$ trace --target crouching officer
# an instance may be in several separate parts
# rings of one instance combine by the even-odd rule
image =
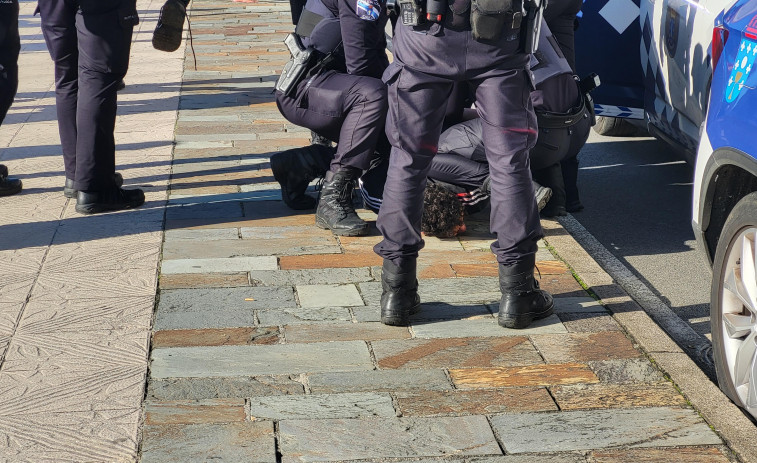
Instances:
[[[446,101],[456,82],[466,82],[475,93],[476,106],[483,123],[483,137],[491,179],[491,209],[490,228],[498,239],[491,245],[499,263],[499,277],[502,294],[498,319],[500,325],[510,328],[526,328],[533,320],[549,316],[553,310],[552,296],[540,289],[533,276],[538,240],[543,236],[529,170],[529,151],[536,143],[537,127],[530,96],[533,85],[529,68],[530,55],[537,40],[542,11],[540,6],[527,0],[398,0],[399,18],[393,41],[395,60],[382,76],[388,85],[389,101],[387,132],[392,148],[388,174],[377,224],[384,238],[374,249],[383,259],[381,309],[381,322],[391,325],[406,325],[409,315],[420,303],[417,290],[416,259],[424,244],[420,234],[423,194],[431,161],[437,150],[445,109],[439,102]]]
[[[279,110],[286,119],[338,143],[334,157],[326,174],[316,211],[316,225],[339,235],[358,236],[368,232],[368,224],[358,217],[352,204],[351,194],[354,183],[362,173],[370,167],[378,141],[383,132],[387,108],[386,89],[380,78],[388,63],[384,30],[387,18],[384,6],[379,0],[308,0],[300,16],[294,33],[287,37],[286,42],[292,56],[276,86],[276,99]],[[299,168],[298,162],[290,165],[271,165],[278,172]]]
[[[38,0],[38,8],[41,18],[41,28],[51,57],[55,65],[56,109],[66,175],[64,190],[66,197],[77,198],[76,210],[81,213],[94,213],[140,206],[146,200],[141,189],[125,190],[121,188],[123,177],[115,172],[115,146],[114,133],[117,109],[117,89],[128,69],[133,26],[139,23],[135,0]]]

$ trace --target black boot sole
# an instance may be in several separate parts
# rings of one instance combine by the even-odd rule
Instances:
[[[394,326],[409,326],[409,316],[418,313],[420,310],[420,303],[411,307],[410,307],[406,313],[396,314],[385,314],[382,310],[381,316],[381,320],[382,324]]]
[[[367,235],[370,229],[370,225],[366,223],[364,227],[359,228],[345,229],[334,229],[329,226],[325,221],[316,216],[315,222],[316,226],[322,229],[331,230],[334,235],[341,236],[346,236],[350,237],[357,236],[362,236]]]
[[[554,301],[546,308],[540,312],[530,312],[513,316],[514,315],[500,314],[498,316],[498,324],[503,327],[513,329],[524,329],[531,325],[533,321],[545,318],[553,314],[554,310]]]
[[[183,29],[186,13],[186,9],[176,1],[169,1],[163,7],[160,14],[160,26],[156,28],[153,34],[152,43],[154,48],[161,51],[170,52],[176,51],[180,47],[183,36]]]
[[[282,193],[282,200],[290,209],[297,210],[310,210],[315,209],[317,205],[317,201],[312,197],[304,194],[298,197],[294,201],[286,199],[289,195],[289,194],[286,184],[287,178],[283,177],[283,173],[286,169],[281,164],[282,161],[278,158],[272,157],[270,160],[270,166],[275,180],[279,183]]]

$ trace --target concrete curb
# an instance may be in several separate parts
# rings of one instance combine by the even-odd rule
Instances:
[[[643,307],[627,294],[584,248],[585,243],[579,243],[560,222],[544,220],[542,224],[546,233],[545,241],[554,248],[556,253],[581,279],[588,289],[596,294],[615,319],[659,368],[673,381],[691,404],[744,462],[757,462],[757,430],[753,422],[735,405],[722,392],[695,363],[652,318]],[[575,221],[570,215],[563,221]]]

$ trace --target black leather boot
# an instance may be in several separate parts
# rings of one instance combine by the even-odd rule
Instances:
[[[316,207],[316,200],[311,196],[305,194],[307,187],[312,180],[325,175],[335,152],[334,148],[318,145],[311,145],[306,147],[293,149],[277,153],[272,156],[270,162],[274,177],[281,187],[282,199],[289,208],[296,210],[308,210]]]
[[[534,189],[535,197],[537,204],[538,211],[542,211],[547,204],[550,200],[552,196],[552,192],[551,188],[541,185],[535,181],[532,182]]]
[[[409,264],[404,262],[402,267],[396,265],[388,259],[384,259],[382,269],[382,279],[381,314],[381,322],[386,325],[401,326],[408,326],[410,314],[416,313],[420,308],[420,298],[417,291],[418,285],[416,274],[416,260]]]
[[[559,162],[549,167],[533,172],[533,180],[546,187],[549,187],[552,191],[551,199],[547,202],[545,207],[540,211],[542,216],[547,217],[565,216],[567,214],[566,209],[566,205],[565,190],[561,167]]]
[[[358,216],[353,206],[352,195],[354,183],[363,172],[359,169],[343,166],[337,172],[327,171],[321,192],[315,217],[315,222],[318,227],[331,230],[334,234],[344,236],[359,236],[367,234],[370,226]]]
[[[188,0],[167,0],[160,11],[156,27],[153,33],[152,42],[154,48],[161,51],[172,52],[177,50],[180,46],[182,38]]]
[[[67,198],[77,198],[78,191],[74,187],[74,180],[66,178],[64,186],[64,196]],[[117,187],[121,187],[123,184],[123,176],[119,173],[115,173],[113,178],[115,183]]]
[[[133,208],[141,206],[145,201],[145,196],[143,190],[139,189],[132,189],[126,190],[113,185],[105,189],[97,191],[87,191],[79,190],[75,210],[80,213],[89,214]]]
[[[499,272],[500,288],[502,292],[502,296],[499,309],[498,320],[499,325],[507,328],[522,329],[527,327],[535,320],[544,318],[552,314],[554,304],[552,296],[546,291],[539,289],[538,283],[533,276],[535,259],[532,257],[513,265],[507,266],[499,264]]]
[[[8,171],[6,166],[0,164],[0,196],[9,196],[17,193],[21,191],[22,187],[22,181],[18,179],[8,178]]]

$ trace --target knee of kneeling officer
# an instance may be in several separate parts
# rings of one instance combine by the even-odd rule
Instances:
[[[388,107],[388,95],[386,86],[380,79],[367,79],[360,87],[358,91],[362,98],[364,104],[372,106],[383,111],[386,111]]]

